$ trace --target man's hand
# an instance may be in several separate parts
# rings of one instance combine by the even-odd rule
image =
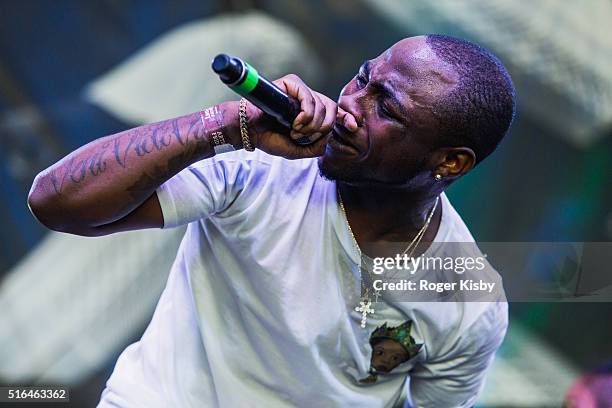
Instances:
[[[292,129],[288,130],[250,103],[247,104],[247,112],[250,124],[250,136],[255,147],[273,155],[280,156],[290,159],[296,159],[319,156],[323,154],[328,137],[336,120],[342,123],[357,126],[354,116],[337,107],[336,102],[322,94],[308,88],[298,76],[290,74],[273,82],[282,90],[299,101],[301,110],[292,125]],[[306,136],[314,143],[307,145],[298,145],[294,141]]]

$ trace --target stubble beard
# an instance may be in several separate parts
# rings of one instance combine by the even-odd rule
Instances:
[[[349,165],[339,166],[331,164],[326,161],[324,156],[318,157],[318,161],[319,174],[324,178],[331,181],[348,182],[357,182],[363,180],[363,179],[359,173],[354,167]]]
[[[341,182],[352,184],[354,183],[366,185],[386,185],[390,187],[401,187],[408,190],[415,190],[422,187],[422,175],[417,170],[409,175],[405,175],[400,179],[386,182],[380,181],[374,181],[366,176],[360,169],[355,166],[348,163],[341,166],[334,163],[325,162],[325,156],[318,157],[319,174],[325,179],[330,181]]]

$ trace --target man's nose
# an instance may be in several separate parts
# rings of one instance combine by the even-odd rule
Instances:
[[[348,95],[341,96],[338,102],[338,106],[352,115],[355,119],[359,127],[362,127],[363,123],[362,107],[360,102],[360,98],[354,94]]]
[[[384,356],[381,360],[381,361],[385,366],[390,367],[393,365],[393,360],[391,356]]]

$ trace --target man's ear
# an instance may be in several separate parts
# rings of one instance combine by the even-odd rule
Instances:
[[[476,163],[476,157],[474,151],[467,147],[444,147],[436,150],[431,156],[432,159],[431,164],[432,172],[435,174],[440,174],[443,179],[454,179],[459,177],[466,173],[474,167]]]

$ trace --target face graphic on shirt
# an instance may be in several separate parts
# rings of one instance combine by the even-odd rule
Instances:
[[[397,341],[390,339],[380,339],[373,346],[371,361],[371,369],[382,373],[388,373],[400,364],[408,360],[410,356],[404,347]]]
[[[374,330],[370,336],[370,344],[372,348],[369,376],[359,381],[362,383],[373,383],[377,381],[378,376],[389,373],[398,366],[416,356],[422,347],[422,344],[417,344],[411,334],[413,322],[409,320],[396,327],[388,326],[386,322]]]

